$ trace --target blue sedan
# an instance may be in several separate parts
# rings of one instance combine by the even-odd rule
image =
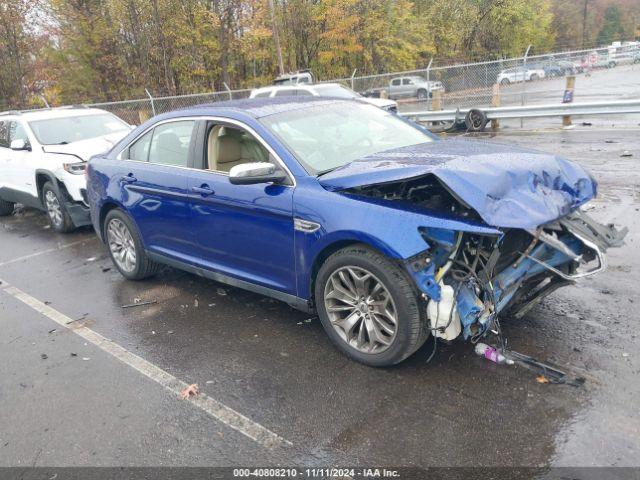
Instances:
[[[87,169],[88,195],[95,230],[108,247],[112,260],[123,276],[134,281],[150,277],[164,264],[279,299],[297,308],[317,313],[330,339],[348,356],[367,365],[384,366],[398,363],[415,352],[428,338],[476,340],[499,331],[500,317],[522,317],[536,302],[557,288],[605,269],[605,249],[622,244],[625,232],[595,222],[579,209],[596,195],[596,182],[578,165],[551,155],[488,142],[438,139],[420,126],[362,102],[337,99],[283,97],[274,99],[256,99],[205,105],[157,116],[134,130],[107,154],[92,158]]]

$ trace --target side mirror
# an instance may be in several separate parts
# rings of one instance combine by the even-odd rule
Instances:
[[[266,183],[278,183],[287,179],[286,174],[281,170],[277,168],[274,164],[266,162],[257,162],[253,163],[248,163],[237,165],[231,168],[229,174],[229,182],[236,185],[244,185]]]
[[[18,151],[26,151],[24,150],[30,151],[31,149],[30,145],[23,139],[16,139],[11,142],[10,146],[11,150]]]

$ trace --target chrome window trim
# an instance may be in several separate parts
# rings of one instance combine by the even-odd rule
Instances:
[[[285,163],[273,149],[253,128],[242,122],[237,120],[224,117],[208,116],[203,116],[199,117],[182,117],[167,119],[156,123],[150,126],[139,134],[130,142],[118,152],[115,158],[121,161],[140,163],[163,166],[165,167],[176,168],[209,173],[222,176],[230,176],[227,172],[163,164],[154,162],[128,159],[122,158],[122,154],[143,136],[151,130],[162,124],[174,122],[187,121],[199,121],[204,120],[231,124],[239,127],[245,130],[258,140],[286,173],[293,185],[281,185],[285,187],[295,188],[297,185],[296,179]]]

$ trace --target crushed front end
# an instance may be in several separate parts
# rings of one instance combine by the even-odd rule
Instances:
[[[407,265],[427,301],[427,313],[432,333],[437,337],[450,341],[461,335],[466,340],[476,341],[495,327],[498,314],[506,314],[517,318],[521,317],[543,298],[558,288],[572,283],[579,278],[597,273],[606,268],[605,252],[607,248],[620,246],[627,232],[626,228],[619,231],[612,225],[602,225],[578,209],[557,220],[543,225],[534,230],[502,229],[502,235],[486,235],[425,228],[420,232],[430,248],[409,260]]]

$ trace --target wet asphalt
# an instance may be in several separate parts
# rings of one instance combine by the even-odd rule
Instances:
[[[638,412],[640,357],[638,333],[640,209],[640,128],[577,128],[572,131],[556,130],[551,120],[534,132],[506,128],[493,140],[538,148],[568,157],[586,166],[599,181],[601,194],[588,208],[594,218],[630,227],[625,247],[609,251],[609,270],[553,294],[521,320],[502,319],[504,332],[511,349],[557,364],[572,375],[586,378],[583,386],[540,384],[534,373],[517,366],[498,366],[476,356],[468,344],[441,345],[430,364],[431,341],[406,362],[392,368],[372,369],[350,361],[331,346],[317,319],[273,300],[172,269],[144,282],[125,281],[111,264],[106,251],[89,228],[64,236],[50,230],[43,214],[29,209],[0,220],[0,343],[0,466],[234,466],[238,465],[365,466],[640,466],[640,416]],[[8,283],[163,369],[290,441],[292,446],[268,448],[252,441],[78,336],[50,320],[7,293]],[[122,309],[135,301],[154,301],[151,305]]]

